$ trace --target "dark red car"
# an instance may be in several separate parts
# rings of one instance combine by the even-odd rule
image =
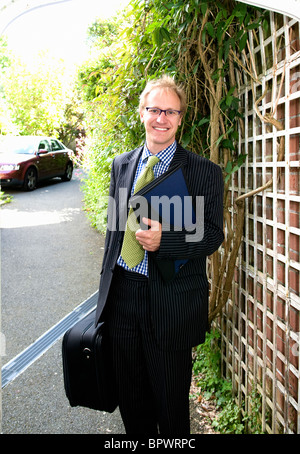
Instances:
[[[39,181],[56,177],[60,177],[65,181],[70,181],[72,177],[73,167],[73,163],[72,158],[74,154],[72,150],[65,147],[59,140],[50,137],[36,136],[0,136],[0,181],[2,189],[9,186],[21,186],[28,191],[34,190]]]

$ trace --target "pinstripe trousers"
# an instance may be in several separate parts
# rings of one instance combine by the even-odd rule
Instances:
[[[190,433],[189,409],[189,391],[191,382],[192,362],[191,350],[165,351],[160,349],[155,340],[151,324],[149,293],[147,278],[132,272],[124,272],[118,265],[115,270],[106,308],[106,319],[108,323],[114,367],[118,392],[119,408],[125,428],[127,434],[154,435],[159,433],[165,435],[186,435]]]

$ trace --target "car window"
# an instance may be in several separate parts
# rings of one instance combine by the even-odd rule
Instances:
[[[31,137],[21,136],[13,137],[5,136],[1,137],[0,146],[0,153],[5,153],[28,154],[33,154],[36,150],[36,142],[33,141]]]
[[[38,150],[45,150],[50,151],[50,147],[48,141],[46,140],[42,140],[39,144]]]
[[[51,143],[52,151],[56,151],[64,149],[63,148],[62,146],[57,140],[51,139]]]

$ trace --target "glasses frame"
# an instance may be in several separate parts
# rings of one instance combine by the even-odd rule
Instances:
[[[166,109],[166,110],[155,107],[145,107],[145,109],[147,112],[148,114],[149,109],[155,109],[159,111],[159,114],[156,116],[158,117],[164,112],[166,117],[169,118],[173,117],[168,115],[167,114],[168,111],[173,111],[177,113],[178,115],[177,114],[174,118],[178,117],[182,112],[175,109]],[[152,115],[155,116],[157,115]]]

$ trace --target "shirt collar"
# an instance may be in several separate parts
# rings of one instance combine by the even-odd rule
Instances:
[[[177,141],[175,140],[172,144],[163,150],[156,154],[156,155],[160,160],[166,164],[169,164],[175,153],[177,145]],[[141,158],[143,162],[150,156],[152,156],[152,155],[148,148],[146,143],[145,143]]]

